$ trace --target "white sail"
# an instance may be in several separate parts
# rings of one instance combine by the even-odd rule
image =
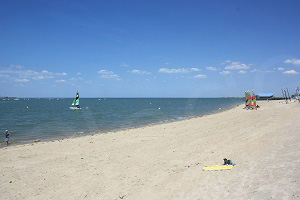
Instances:
[[[77,99],[76,103],[75,101],[75,106],[79,106],[79,99]]]

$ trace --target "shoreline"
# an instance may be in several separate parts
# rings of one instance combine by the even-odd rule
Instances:
[[[236,105],[232,105],[227,108],[223,109],[224,108],[219,108],[214,111],[211,112],[211,113],[198,116],[181,117],[177,117],[183,119],[174,119],[166,120],[155,123],[148,124],[144,124],[137,126],[125,128],[116,129],[100,132],[86,132],[88,133],[85,135],[81,135],[86,133],[75,133],[74,135],[66,136],[54,137],[49,139],[45,139],[37,138],[33,142],[32,140],[28,140],[10,144],[9,146],[4,145],[0,145],[0,149],[4,148],[8,148],[18,146],[30,145],[38,143],[46,143],[58,141],[71,139],[89,136],[100,135],[105,134],[116,133],[129,130],[143,128],[149,127],[166,124],[175,122],[188,120],[196,118],[199,118],[207,116],[213,115],[227,111],[243,105],[245,104],[240,104]]]
[[[111,199],[128,199],[132,200],[145,199],[219,199],[223,198],[244,199],[282,199],[296,199],[300,197],[300,191],[298,182],[300,175],[298,168],[300,160],[299,134],[300,124],[299,108],[300,103],[282,104],[277,101],[271,102],[259,102],[260,108],[256,110],[244,110],[242,105],[212,115],[158,125],[121,131],[116,134],[112,132],[108,134],[98,134],[50,142],[43,142],[5,148],[0,148],[0,174],[2,181],[0,185],[0,190],[4,199]],[[231,159],[236,165],[233,170],[217,171],[203,171],[201,167],[223,163],[223,158]]]

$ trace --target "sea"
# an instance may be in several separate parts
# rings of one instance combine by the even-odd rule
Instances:
[[[12,134],[10,140],[11,145],[21,144],[42,141],[49,141],[98,133],[103,134],[114,131],[145,126],[165,123],[213,114],[219,112],[235,107],[243,102],[244,98],[81,98],[80,101],[81,110],[71,110],[70,108],[73,99],[69,98],[20,98],[18,99],[0,99],[0,147],[5,147],[5,130],[9,130]]]

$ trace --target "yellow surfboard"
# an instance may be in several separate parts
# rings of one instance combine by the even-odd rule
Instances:
[[[235,167],[232,165],[215,165],[213,166],[207,166],[203,167],[203,170],[207,170],[211,171],[218,170],[230,170]]]

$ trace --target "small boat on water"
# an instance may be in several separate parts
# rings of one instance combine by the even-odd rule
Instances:
[[[77,90],[76,96],[77,97],[73,100],[72,105],[73,106],[69,107],[70,109],[75,110],[81,109],[79,103],[79,94]]]

